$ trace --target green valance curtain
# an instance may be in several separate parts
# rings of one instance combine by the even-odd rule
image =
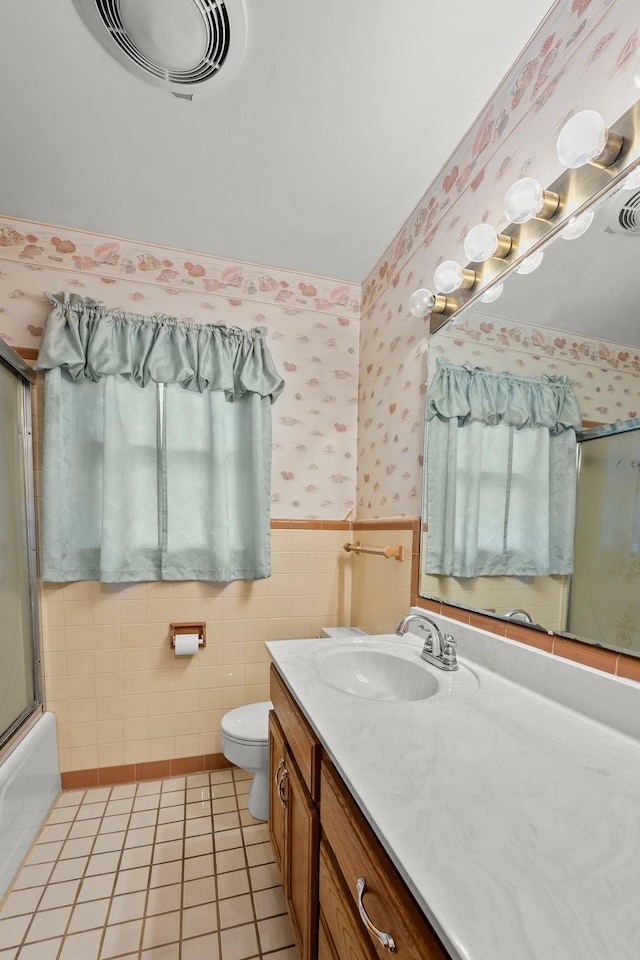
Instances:
[[[427,397],[427,573],[465,577],[510,575],[519,576],[565,574],[572,571],[575,510],[576,442],[575,433],[581,422],[577,401],[568,378],[559,376],[530,377],[453,365],[441,358]]]
[[[61,293],[50,297],[52,305],[36,367],[45,371],[45,442],[44,446],[42,575],[46,581],[101,580],[116,582],[162,579],[200,579],[218,581],[266,577],[270,572],[271,405],[284,389],[261,330],[187,323],[165,316],[146,317],[116,310],[75,294]]]

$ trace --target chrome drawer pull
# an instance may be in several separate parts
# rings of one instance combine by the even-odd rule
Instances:
[[[288,771],[284,768],[278,784],[278,793],[280,801],[283,807],[287,807],[287,800],[283,793],[283,788],[285,783],[289,776]]]
[[[380,943],[382,947],[392,953],[396,953],[396,947],[395,942],[391,934],[379,930],[372,922],[366,912],[363,901],[363,897],[366,890],[366,882],[364,877],[360,877],[357,881],[356,888],[357,892],[358,908],[361,919],[368,930]]]
[[[280,771],[284,768],[285,760],[283,756],[279,762],[276,770],[274,776],[274,782],[277,790],[279,790],[279,777]]]

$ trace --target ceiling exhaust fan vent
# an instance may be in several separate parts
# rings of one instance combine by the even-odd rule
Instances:
[[[223,69],[227,78],[235,71],[243,55],[246,37],[246,20],[243,0],[73,0],[88,27],[104,48],[133,73],[182,97],[189,98],[206,87]]]
[[[617,229],[613,232],[624,233],[629,233],[640,236],[640,191],[638,191],[626,198],[625,202],[618,212],[617,221]]]

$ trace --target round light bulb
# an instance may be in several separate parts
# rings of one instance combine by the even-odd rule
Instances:
[[[437,291],[446,294],[450,294],[462,286],[464,279],[463,269],[456,261],[448,260],[439,265],[434,274],[434,284]]]
[[[577,168],[600,157],[607,145],[608,133],[603,118],[596,110],[584,110],[571,117],[563,127],[557,139],[557,156],[561,163],[568,168]]]
[[[467,234],[464,243],[464,251],[469,260],[475,262],[483,262],[491,257],[497,252],[499,245],[499,236],[494,228],[490,224],[482,223],[473,227]]]
[[[524,223],[536,217],[543,209],[545,205],[545,192],[540,183],[532,178],[523,178],[514,183],[505,196],[504,207],[506,216],[514,223]]]
[[[560,233],[561,239],[570,240],[576,239],[584,234],[589,228],[594,218],[594,210],[588,210],[583,213],[570,219],[567,224]]]
[[[538,250],[525,259],[516,270],[516,273],[523,275],[529,274],[535,271],[540,265],[544,257],[544,253],[542,250]]]
[[[503,283],[498,283],[489,288],[480,298],[481,302],[486,303],[491,303],[497,300],[501,296],[504,287]]]
[[[421,288],[412,293],[408,303],[411,314],[417,317],[423,317],[431,313],[435,304],[436,298],[432,292],[425,288]]]

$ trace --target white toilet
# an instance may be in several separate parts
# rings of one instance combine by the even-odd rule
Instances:
[[[230,711],[224,715],[221,722],[222,750],[225,757],[239,767],[254,774],[248,800],[248,808],[251,815],[257,819],[267,821],[269,816],[269,757],[268,734],[268,715],[272,707],[271,702],[260,702],[239,707]]]

